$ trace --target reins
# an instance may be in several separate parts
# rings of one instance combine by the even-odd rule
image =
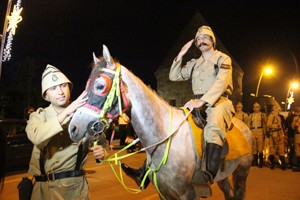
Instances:
[[[147,162],[148,169],[143,178],[141,183],[140,188],[143,188],[144,186],[145,181],[149,173],[152,172],[153,176],[153,182],[156,189],[162,198],[165,199],[161,193],[158,186],[156,173],[159,171],[162,166],[166,164],[168,158],[171,140],[171,138],[177,131],[183,123],[184,123],[191,112],[191,111],[188,112],[185,117],[179,124],[177,128],[173,131],[172,130],[173,125],[172,122],[172,109],[170,106],[170,120],[169,131],[169,135],[162,140],[158,142],[143,148],[138,151],[128,154],[122,156],[118,156],[118,154],[124,151],[134,145],[139,141],[139,137],[132,142],[117,152],[115,153],[107,159],[103,160],[103,162],[108,162],[112,169],[116,177],[123,186],[127,191],[135,194],[141,192],[141,189],[137,189],[129,188],[125,185],[122,174],[122,168],[121,170],[120,160],[131,156],[142,151],[145,151],[150,148],[158,145],[165,142],[167,139],[167,142],[164,154],[159,164],[156,168],[152,168],[149,166],[148,159]],[[120,175],[118,176],[112,164],[110,164],[114,161],[115,165],[119,165],[120,171]]]

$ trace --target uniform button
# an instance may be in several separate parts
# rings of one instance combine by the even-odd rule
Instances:
[[[203,72],[206,70],[202,69],[202,73]]]
[[[55,163],[59,163],[59,160],[56,160]]]
[[[59,147],[59,151],[63,150],[63,147]]]

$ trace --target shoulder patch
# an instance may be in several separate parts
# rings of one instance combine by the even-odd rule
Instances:
[[[222,64],[220,67],[220,68],[225,69],[231,69],[233,67],[230,65],[226,64]]]

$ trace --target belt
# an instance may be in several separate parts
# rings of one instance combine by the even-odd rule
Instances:
[[[70,171],[55,173],[48,173],[45,175],[38,176],[34,176],[36,181],[38,182],[55,181],[55,180],[60,179],[72,177],[77,177],[85,175],[85,170],[74,170]]]
[[[260,129],[264,127],[261,126],[259,127],[252,127],[249,129]]]
[[[203,98],[201,97],[205,94],[198,94],[194,95],[195,100],[196,99],[198,99]],[[228,98],[228,94],[226,92],[221,95],[223,97],[224,97]]]
[[[279,129],[271,129],[270,132],[277,132],[281,130],[281,128],[277,128]]]

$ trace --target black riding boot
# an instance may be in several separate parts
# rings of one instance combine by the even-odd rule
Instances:
[[[261,168],[262,168],[264,162],[263,159],[263,153],[262,152],[258,154],[259,160],[258,167]]]
[[[284,170],[286,170],[286,164],[285,157],[284,156],[280,156],[281,165],[281,169]]]
[[[207,143],[206,146],[206,170],[207,171],[203,172],[205,176],[207,179],[208,183],[212,184],[213,183],[213,179],[215,178],[217,173],[219,169],[221,158],[222,146],[212,143]]]
[[[135,169],[131,168],[123,163],[122,162],[121,166],[126,175],[133,179],[140,188],[141,183],[147,170],[146,169],[146,159],[143,164],[143,166],[138,169]],[[143,188],[140,189],[146,189],[150,182],[149,178],[148,177],[145,179],[144,186]]]
[[[269,157],[270,161],[270,169],[274,169],[275,166],[274,155],[270,155]]]
[[[257,154],[253,154],[253,157],[252,166],[258,166],[258,155]]]

